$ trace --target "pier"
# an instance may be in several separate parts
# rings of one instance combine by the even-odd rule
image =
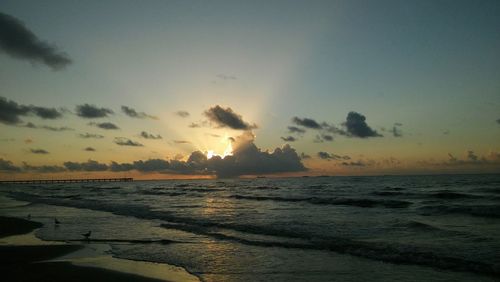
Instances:
[[[0,184],[43,184],[64,183],[84,183],[107,182],[129,182],[133,181],[133,178],[94,178],[90,179],[49,179],[27,180],[0,180]]]

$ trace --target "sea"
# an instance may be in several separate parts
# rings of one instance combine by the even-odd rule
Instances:
[[[140,181],[117,183],[86,183],[31,185],[27,184],[0,184],[0,214],[27,218],[28,213],[33,220],[45,223],[36,233],[42,240],[81,240],[84,232],[92,231],[91,240],[110,244],[113,257],[133,260],[165,263],[182,267],[203,281],[500,281],[500,175],[435,175],[431,176],[364,176],[191,180]],[[62,223],[54,227],[54,217]]]

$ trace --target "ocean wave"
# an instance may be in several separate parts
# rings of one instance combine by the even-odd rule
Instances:
[[[220,233],[203,227],[183,224],[166,224],[160,225],[165,228],[180,230],[200,235],[208,236],[220,240],[224,240],[233,241],[242,244],[255,246],[268,247],[296,248],[300,249],[323,250],[346,254],[398,264],[404,264],[421,265],[456,271],[465,271],[498,276],[500,272],[498,268],[492,264],[443,255],[427,250],[420,249],[414,246],[406,245],[389,244],[382,242],[366,242],[343,238],[316,238],[304,243],[281,241],[253,240]]]
[[[384,242],[369,242],[350,239],[340,237],[322,236],[307,233],[307,230],[284,230],[272,225],[263,226],[239,224],[212,221],[208,219],[201,219],[177,216],[168,212],[151,210],[147,206],[132,204],[115,204],[108,202],[102,202],[90,200],[74,200],[49,198],[20,192],[13,192],[8,194],[20,200],[34,201],[57,205],[111,212],[118,215],[132,216],[137,218],[161,220],[166,221],[161,226],[166,228],[179,230],[201,235],[209,236],[218,240],[227,240],[249,245],[265,247],[275,247],[325,250],[393,263],[422,265],[445,269],[474,272],[495,275],[500,275],[499,269],[491,264],[444,255],[431,250],[422,249],[414,246],[406,245],[389,244]],[[259,240],[228,234],[224,230],[260,235],[274,236],[277,240],[270,240],[266,238]],[[433,227],[419,222],[410,223],[415,228],[420,228],[424,229]],[[168,240],[162,243],[168,244],[173,243]],[[291,239],[301,239],[296,241]]]
[[[433,198],[444,199],[463,199],[482,198],[482,196],[468,194],[456,192],[448,191],[442,191],[434,193],[428,195]]]
[[[430,205],[418,208],[419,213],[422,215],[450,214],[462,214],[480,217],[500,218],[500,205],[455,205],[451,206],[439,205]]]
[[[393,200],[364,199],[362,198],[331,198],[309,197],[298,198],[270,196],[254,196],[240,195],[236,194],[236,195],[227,196],[230,198],[247,200],[266,201],[289,202],[306,202],[311,204],[322,205],[343,205],[370,208],[380,206],[388,208],[405,208],[411,205],[412,203],[407,201]]]

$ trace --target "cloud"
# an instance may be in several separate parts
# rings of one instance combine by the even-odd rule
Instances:
[[[291,133],[295,133],[302,134],[306,132],[306,130],[295,126],[288,126],[288,132]]]
[[[82,163],[67,161],[69,162],[64,162],[64,166],[67,170],[72,171],[104,171],[108,170],[108,165],[92,160],[89,159],[87,162],[82,162]]]
[[[314,140],[313,141],[313,142],[318,143],[322,143],[326,141],[327,142],[331,142],[335,139],[334,138],[332,135],[326,134],[319,134],[321,135],[316,135]]]
[[[301,159],[310,159],[311,157],[311,156],[302,152],[300,156]]]
[[[21,121],[20,117],[23,116],[34,115],[43,119],[56,119],[62,117],[62,112],[54,108],[48,108],[30,105],[24,105],[16,103],[15,101],[9,100],[3,97],[0,97],[0,122],[9,125],[14,125],[20,123]]]
[[[56,127],[44,125],[36,125],[30,122],[28,122],[22,127],[25,127],[35,129],[42,129],[51,131],[56,132],[72,131],[75,129],[68,127],[64,126],[60,127]]]
[[[35,106],[31,106],[31,111],[37,116],[43,119],[54,119],[61,118],[62,116],[62,112],[54,108],[48,108]]]
[[[84,148],[84,152],[85,151],[93,152],[97,150],[96,149],[92,147],[88,147]]]
[[[303,118],[303,119],[296,117],[294,117],[291,121],[297,125],[312,129],[322,129],[323,127],[316,121],[312,119],[308,118]]]
[[[306,170],[295,150],[287,144],[280,148],[276,148],[273,152],[261,151],[254,143],[254,135],[250,132],[246,132],[240,136],[236,137],[232,143],[233,151],[233,155],[222,158],[216,156],[206,161],[206,169],[210,171],[214,171],[218,177],[230,177],[242,175],[269,174],[275,173],[305,171]]]
[[[200,124],[192,122],[188,127],[191,128],[199,128],[202,126]]]
[[[110,122],[105,122],[101,123],[89,122],[88,125],[97,127],[102,129],[109,130],[118,130],[119,128],[118,126]]]
[[[14,165],[11,161],[7,160],[5,160],[2,158],[0,158],[0,171],[9,172],[17,172],[21,171],[21,168]]]
[[[463,154],[463,157],[458,157],[448,152],[448,160],[440,162],[430,161],[422,161],[419,163],[426,165],[448,166],[451,167],[483,167],[487,166],[494,167],[500,166],[500,153],[493,151],[489,152],[489,154],[479,155],[470,149]]]
[[[63,163],[64,167],[50,166],[40,166],[40,167],[25,165],[25,167],[32,171],[47,172],[54,172],[66,170],[71,171],[115,171],[115,172],[136,170],[140,172],[148,172],[205,175],[215,175],[218,177],[232,177],[244,175],[274,174],[278,173],[303,171],[307,170],[302,163],[296,151],[287,144],[281,148],[277,148],[272,151],[263,151],[254,144],[254,137],[252,133],[248,131],[240,136],[231,139],[233,150],[233,155],[223,158],[216,156],[208,159],[205,153],[198,151],[192,152],[185,162],[178,157],[168,160],[159,159],[139,160],[128,163],[120,163],[112,161],[109,165],[92,160],[84,162],[76,162],[68,161]],[[20,171],[21,169],[13,165],[12,162],[0,159],[0,170],[7,171]],[[307,158],[307,155],[302,154],[302,158]]]
[[[66,168],[62,167],[63,166],[51,165],[34,166],[27,164],[29,163],[24,162],[23,165],[23,171],[26,171],[40,173],[56,173],[66,171]]]
[[[116,144],[122,146],[131,146],[140,147],[144,145],[140,143],[139,143],[123,137],[115,137],[114,142]]]
[[[343,155],[345,156],[337,155],[335,154],[322,151],[321,151],[317,153],[317,155],[320,159],[327,160],[349,160],[350,158],[349,156]]]
[[[352,137],[366,138],[373,137],[382,137],[382,135],[378,133],[367,125],[366,121],[366,117],[363,115],[352,111],[348,113],[346,120],[343,124],[347,130],[347,133]]]
[[[142,131],[140,134],[141,137],[147,139],[162,139],[162,136],[158,135],[160,134],[155,135],[147,132],[146,131]]]
[[[403,134],[400,128],[402,125],[402,123],[394,123],[393,127],[391,131],[394,137],[402,137],[403,135]]]
[[[136,170],[144,172],[176,173],[191,174],[214,174],[220,177],[231,177],[243,175],[270,174],[275,173],[304,171],[306,170],[295,150],[288,145],[276,149],[272,152],[262,151],[255,146],[253,136],[250,131],[232,140],[233,151],[233,155],[222,158],[216,155],[210,159],[203,153],[199,151],[193,152],[186,161],[182,161],[175,159],[168,161],[167,160],[155,159],[144,161],[136,161],[132,163],[118,163],[114,162],[110,165],[111,171],[123,171]]]
[[[225,109],[217,105],[204,112],[205,116],[209,119],[210,122],[215,123],[219,127],[228,127],[232,129],[239,130],[248,130],[253,129],[257,127],[255,124],[251,125],[247,122],[243,121],[242,116],[236,113],[229,107]]]
[[[176,114],[176,115],[183,118],[186,118],[190,116],[190,113],[186,111],[181,110],[174,113]]]
[[[353,161],[349,162],[342,162],[341,165],[346,166],[353,166],[362,167],[367,166],[367,164],[359,160],[354,162]]]
[[[134,118],[143,119],[147,118],[154,119],[158,119],[157,117],[147,114],[143,112],[138,112],[134,109],[126,106],[121,106],[121,110],[128,116]]]
[[[174,143],[179,144],[190,144],[191,142],[184,140],[173,140]]]
[[[100,108],[94,105],[86,104],[82,104],[84,105],[77,105],[75,111],[76,109],[76,113],[79,117],[86,118],[100,118],[107,117],[112,114],[114,113],[111,109],[105,108]]]
[[[81,138],[87,139],[91,138],[96,139],[100,139],[104,138],[104,136],[99,134],[85,133],[83,134],[79,134],[77,135]]]
[[[0,51],[2,51],[14,58],[23,59],[27,60],[33,63],[42,63],[48,66],[54,70],[62,69],[71,63],[71,59],[66,54],[61,52],[55,47],[39,39],[32,31],[27,28],[23,22],[18,19],[6,14],[0,12]]]
[[[111,171],[125,171],[136,170],[142,172],[160,172],[168,170],[170,168],[170,164],[168,161],[161,159],[150,159],[145,161],[139,160],[132,163],[121,163],[121,164],[114,162],[111,163],[110,168]]]
[[[286,136],[288,137],[281,137],[282,140],[288,142],[295,142],[297,139],[295,137],[291,136]]]
[[[31,153],[38,154],[49,154],[49,152],[43,149],[30,149]]]
[[[495,121],[499,124],[500,124],[500,118]]]
[[[329,160],[331,159],[336,160],[341,159],[341,157],[337,155],[326,152],[321,151],[317,153],[317,155],[320,159]]]

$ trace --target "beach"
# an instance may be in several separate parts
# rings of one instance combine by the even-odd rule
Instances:
[[[79,278],[94,274],[106,281],[125,275],[131,279],[153,279],[171,281],[373,281],[497,281],[500,272],[499,245],[500,236],[498,175],[332,177],[146,181],[115,183],[72,183],[32,185],[4,185],[0,187],[0,215],[10,218],[2,229],[3,235],[24,234],[1,238],[3,266],[10,277],[23,277],[25,281],[40,281],[42,276],[51,281],[76,280],[65,276],[80,272]],[[92,230],[88,239],[82,236]]]
[[[158,264],[152,264],[108,258],[105,254],[96,254],[95,251],[88,252],[88,244],[73,244],[45,242],[36,238],[32,232],[43,225],[37,222],[19,218],[0,216],[0,255],[0,270],[4,281],[133,281],[142,282],[165,281],[196,281],[195,277],[185,273],[187,277],[183,277],[179,270],[173,273],[169,273],[169,269],[165,267],[155,273],[154,268],[163,267]],[[93,255],[83,259],[77,255],[72,257],[73,253],[93,253]],[[123,267],[129,269],[126,273],[108,268],[114,264],[115,269],[120,269],[120,260]],[[131,273],[130,269],[137,269],[142,267],[142,271],[136,270],[139,274]],[[86,263],[78,262],[86,259],[89,266],[78,265]],[[149,271],[154,273],[155,278],[147,276]],[[165,279],[159,279],[161,275]]]

